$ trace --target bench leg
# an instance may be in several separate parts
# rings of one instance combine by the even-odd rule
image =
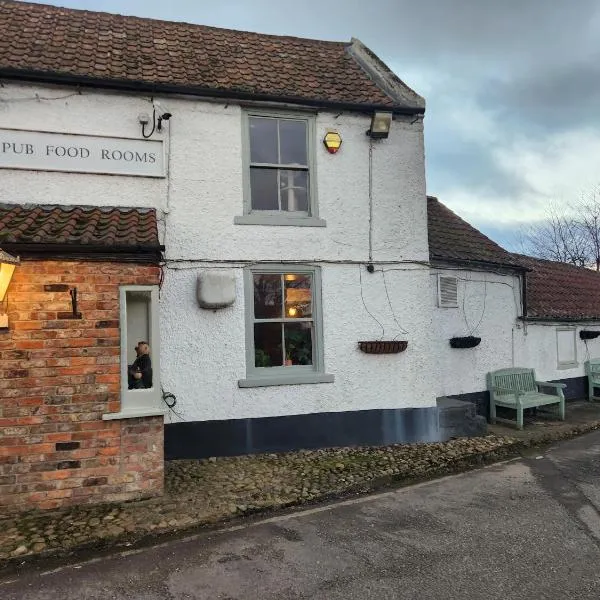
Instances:
[[[559,404],[559,411],[560,419],[564,421],[566,417],[565,402],[565,398],[561,399],[561,400]]]
[[[490,402],[490,423],[495,425],[496,421],[496,409],[495,404],[493,399],[491,399]]]
[[[519,407],[516,409],[517,413],[517,427],[519,430],[523,430],[523,407]]]

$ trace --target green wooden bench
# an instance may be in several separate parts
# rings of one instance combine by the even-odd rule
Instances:
[[[534,369],[522,368],[507,368],[488,373],[488,389],[490,393],[490,423],[500,421],[514,424],[515,421],[497,418],[496,413],[496,405],[516,410],[517,416],[516,422],[518,429],[523,429],[523,413],[525,409],[554,404],[559,404],[558,410],[561,420],[565,420],[565,400],[563,390],[566,384],[536,381]],[[552,393],[544,393],[543,389],[552,390]]]
[[[596,400],[600,400],[600,397],[594,395],[594,388],[600,388],[600,359],[591,359],[585,362],[585,371],[588,378],[588,400],[591,401]]]

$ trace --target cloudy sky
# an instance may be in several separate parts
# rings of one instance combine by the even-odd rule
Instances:
[[[50,0],[52,4],[262,32],[345,41],[357,36],[385,61],[407,83],[427,99],[426,140],[428,191],[502,244],[512,246],[519,228],[542,217],[549,202],[568,202],[599,184],[600,138],[600,2],[596,0],[386,0],[114,0]]]

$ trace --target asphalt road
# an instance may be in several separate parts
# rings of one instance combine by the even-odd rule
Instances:
[[[0,582],[1,600],[189,600],[404,599],[466,600],[485,599],[600,599],[600,431],[552,448],[540,458],[535,456],[405,489],[284,516],[164,544],[160,546],[68,566],[46,573],[30,568],[11,581]]]

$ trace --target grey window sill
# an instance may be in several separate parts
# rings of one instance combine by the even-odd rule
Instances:
[[[576,363],[566,363],[558,364],[557,369],[560,370],[564,370],[573,369],[579,367],[579,362],[574,362]]]
[[[243,388],[260,387],[305,384],[334,383],[334,375],[323,373],[302,373],[300,374],[291,374],[288,376],[259,376],[238,380],[238,387]]]
[[[272,215],[249,214],[247,215],[234,216],[234,224],[243,225],[255,225],[278,226],[295,226],[318,227],[326,227],[326,220],[312,216],[299,216],[277,215]]]
[[[117,420],[121,419],[145,417],[158,416],[163,416],[167,413],[167,409],[153,408],[144,409],[140,408],[136,409],[126,410],[115,413],[106,413],[102,415],[102,420]]]

